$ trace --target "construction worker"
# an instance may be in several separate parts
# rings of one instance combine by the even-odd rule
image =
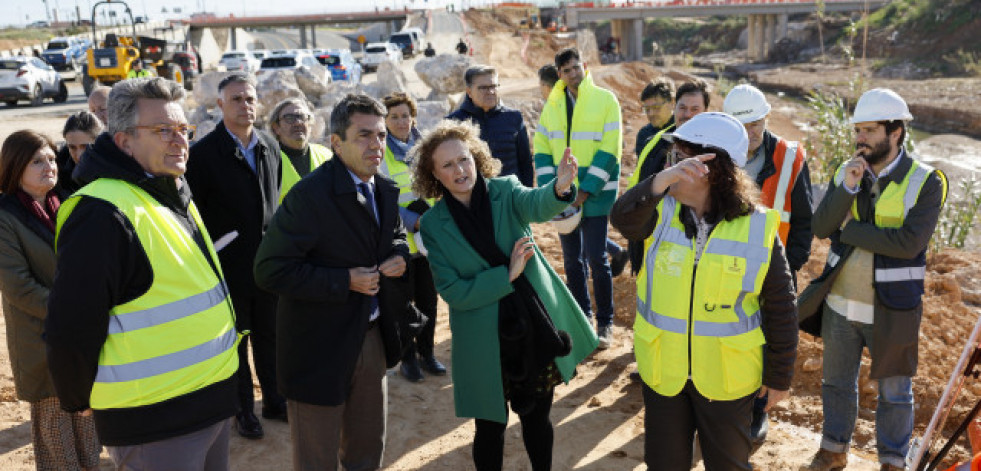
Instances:
[[[131,68],[127,75],[127,79],[148,77],[152,77],[152,74],[147,70],[143,68],[143,62],[139,59],[134,59],[131,64]]]
[[[785,140],[774,134],[768,128],[768,118],[771,107],[763,93],[751,85],[743,84],[735,87],[727,94],[722,109],[743,123],[749,137],[749,147],[747,163],[743,169],[761,189],[763,204],[778,211],[781,217],[779,235],[785,247],[787,259],[796,283],[796,274],[808,260],[813,236],[811,229],[812,208],[811,201],[811,184],[803,146],[800,142]],[[763,411],[767,399],[759,397],[754,407],[754,416],[751,436],[755,449],[762,445],[768,430],[767,414]]]
[[[661,171],[666,167],[667,157],[672,143],[662,137],[698,114],[707,111],[710,101],[709,84],[703,80],[695,78],[684,83],[674,92],[674,104],[670,118],[665,122],[663,117],[664,107],[655,105],[663,103],[664,93],[668,92],[669,101],[671,95],[664,85],[653,84],[653,96],[640,95],[645,107],[651,107],[651,111],[645,110],[651,126],[656,123],[661,128],[648,139],[640,134],[645,132],[646,126],[638,134],[637,141],[647,140],[637,152],[638,159],[634,172],[628,180],[628,189],[650,176]],[[637,275],[643,260],[644,251],[642,241],[627,241],[632,274]]]
[[[277,139],[280,145],[282,166],[282,180],[280,186],[280,203],[295,183],[331,158],[333,154],[328,148],[322,145],[310,142],[310,136],[313,119],[313,115],[304,99],[296,97],[290,97],[278,103],[270,114],[269,123],[270,129]]]
[[[50,293],[45,331],[50,372],[64,410],[94,415],[99,440],[106,446],[117,469],[181,469],[228,470],[230,419],[236,411],[239,332],[235,329],[235,315],[215,248],[191,198],[190,188],[183,176],[188,160],[188,137],[194,126],[187,125],[181,103],[186,93],[180,84],[161,78],[143,78],[118,82],[110,92],[108,128],[85,153],[74,175],[85,185],[62,204],[57,214],[57,275]]]
[[[752,404],[760,391],[769,392],[767,410],[787,397],[793,375],[798,335],[795,295],[782,244],[777,234],[780,220],[778,213],[759,204],[758,194],[750,178],[738,168],[746,163],[747,133],[739,121],[725,113],[709,112],[694,116],[672,134],[673,145],[668,168],[635,185],[616,201],[611,212],[612,225],[631,240],[645,239],[646,257],[637,281],[637,312],[634,324],[634,350],[643,384],[645,411],[645,461],[650,469],[683,471],[691,468],[694,435],[697,430],[706,469],[750,470]]]
[[[801,329],[824,338],[822,396],[824,417],[822,443],[811,463],[802,469],[817,471],[844,468],[855,424],[858,402],[857,380],[864,346],[868,348],[872,359],[870,377],[879,383],[876,416],[876,441],[881,470],[904,470],[914,423],[914,402],[911,377],[916,374],[918,339],[921,316],[927,246],[935,230],[948,185],[944,174],[925,165],[903,146],[911,116],[905,101],[892,90],[879,88],[865,92],[858,101],[851,119],[855,129],[856,151],[852,158],[839,167],[813,217],[814,235],[832,240],[823,273],[806,288],[800,299]]]
[[[560,235],[568,287],[588,318],[592,313],[590,296],[587,286],[587,263],[592,278],[597,307],[596,317],[599,348],[604,349],[611,343],[614,305],[613,296],[612,269],[607,255],[608,213],[617,195],[622,144],[621,111],[615,95],[609,90],[596,86],[581,60],[578,50],[570,48],[559,52],[554,59],[560,77],[545,104],[534,139],[534,155],[539,188],[544,186],[554,178],[556,169],[568,147],[579,160],[578,193],[572,206],[581,208],[583,213],[581,225],[570,233]]]

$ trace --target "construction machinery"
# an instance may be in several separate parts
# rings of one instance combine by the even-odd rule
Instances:
[[[83,68],[82,83],[87,96],[97,84],[111,85],[127,78],[134,61],[142,60],[145,68],[155,71],[157,76],[173,80],[187,87],[188,71],[182,68],[180,58],[184,48],[184,44],[146,36],[137,36],[132,13],[128,5],[120,0],[101,0],[92,6],[92,30],[94,46],[87,51],[87,62]],[[110,16],[118,15],[120,9],[116,6],[121,6],[128,18],[132,33],[129,37],[111,32],[106,32],[100,41],[98,37],[97,15],[101,7],[111,9]]]

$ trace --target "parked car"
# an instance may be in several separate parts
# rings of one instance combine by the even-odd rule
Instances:
[[[333,80],[349,81],[356,84],[360,83],[362,74],[362,66],[354,58],[350,49],[328,49],[325,53],[318,56],[317,60],[328,69],[331,73]]]
[[[319,61],[311,55],[302,53],[288,53],[286,54],[274,54],[269,56],[262,60],[260,68],[256,73],[257,78],[261,78],[263,75],[275,70],[293,70],[305,67],[310,69],[323,68]],[[323,73],[325,85],[331,82],[331,73],[325,69]]]
[[[399,46],[402,52],[403,56],[412,57],[421,49],[421,46],[414,34],[409,32],[400,32],[391,35],[388,41],[389,43],[393,43]]]
[[[255,58],[261,61],[263,59],[269,55],[270,55],[270,51],[263,49],[255,49],[257,50],[252,50],[250,51]]]
[[[399,46],[388,42],[383,43],[370,43],[366,45],[364,56],[361,63],[365,71],[372,71],[377,70],[378,66],[383,62],[392,62],[396,64],[400,64],[402,60],[403,56]]]
[[[72,37],[53,37],[48,43],[45,50],[41,54],[42,58],[50,65],[59,71],[73,71],[78,72],[85,61],[86,51],[89,45],[88,41]]]
[[[68,95],[68,90],[61,76],[53,67],[36,57],[17,56],[0,58],[0,100],[12,107],[17,105],[18,100],[29,100],[32,106],[40,106],[45,98],[52,98],[57,103],[66,102]]]
[[[49,21],[40,20],[31,23],[26,26],[29,28],[49,28],[50,26]]]
[[[225,52],[219,62],[220,65],[224,66],[227,71],[243,71],[249,73],[253,73],[259,69],[261,61],[253,56],[250,51],[238,50]]]

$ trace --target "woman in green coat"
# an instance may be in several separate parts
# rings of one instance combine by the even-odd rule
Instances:
[[[533,242],[530,223],[548,221],[575,200],[576,159],[568,152],[559,167],[556,180],[544,188],[530,189],[521,185],[515,177],[495,178],[497,164],[475,126],[466,122],[443,121],[414,147],[414,193],[427,198],[442,198],[422,217],[421,231],[438,291],[450,308],[454,395],[457,416],[475,418],[474,459],[477,471],[501,470],[508,405],[520,416],[525,445],[534,470],[548,470],[551,466],[553,435],[549,414],[555,385],[571,380],[577,364],[596,348],[598,341],[576,301]]]

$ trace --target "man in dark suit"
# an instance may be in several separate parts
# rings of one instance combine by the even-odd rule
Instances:
[[[366,95],[349,95],[334,108],[330,122],[332,150],[336,156],[295,185],[282,202],[257,252],[254,275],[260,287],[279,294],[277,360],[279,385],[287,400],[292,443],[294,470],[336,470],[373,470],[381,467],[386,425],[386,367],[396,366],[401,356],[398,326],[406,310],[406,285],[402,278],[410,255],[398,209],[399,190],[393,181],[376,174],[384,154],[386,134],[384,105]]]
[[[281,174],[281,156],[276,141],[254,128],[257,104],[255,87],[251,78],[243,74],[233,74],[220,81],[218,105],[223,113],[223,121],[211,132],[190,148],[186,177],[203,221],[214,240],[232,298],[238,331],[252,331],[239,345],[240,364],[238,373],[240,410],[236,416],[237,431],[243,437],[256,439],[263,437],[263,428],[254,412],[253,381],[248,359],[248,343],[252,344],[256,373],[261,387],[264,418],[286,420],[285,399],[277,392],[275,366],[275,328],[276,296],[257,288],[253,276],[252,265],[260,241],[278,205]]]

